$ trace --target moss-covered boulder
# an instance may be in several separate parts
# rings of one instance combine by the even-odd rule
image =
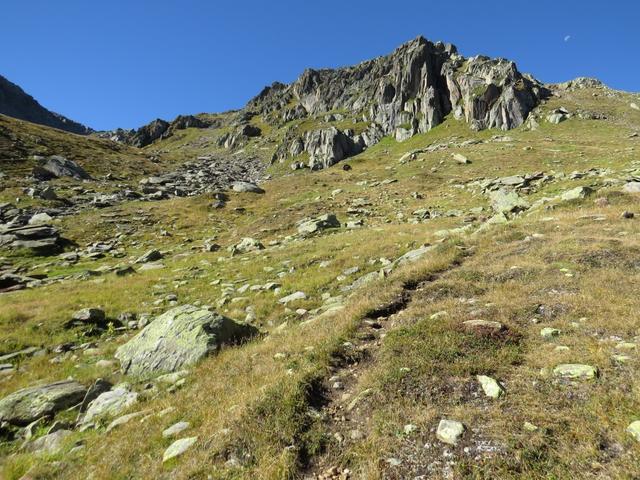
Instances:
[[[19,390],[0,400],[0,422],[7,422],[14,425],[25,426],[42,417],[51,416],[58,412],[78,404],[83,400],[87,389],[80,383],[70,380],[66,380],[44,385],[31,387]]]
[[[157,373],[174,372],[197,362],[206,356],[216,352],[224,345],[239,343],[257,334],[258,330],[250,325],[238,322],[211,311],[190,305],[184,305],[165,312],[147,326],[131,340],[118,349],[115,356],[120,360],[123,372],[142,377],[150,377]]]

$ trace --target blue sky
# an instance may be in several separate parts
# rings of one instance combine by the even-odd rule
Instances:
[[[179,114],[221,111],[238,108],[273,80],[291,82],[307,67],[330,67],[347,65],[391,52],[396,46],[421,34],[430,39],[455,43],[463,55],[483,54],[515,60],[520,68],[547,82],[563,81],[578,76],[596,76],[615,88],[640,92],[640,27],[640,3],[636,0],[540,0],[536,2],[459,0],[452,2],[434,1],[324,0],[320,1],[130,0],[93,1],[81,0],[2,0],[0,74],[21,86],[44,106],[97,129],[135,128],[158,117],[170,120]]]

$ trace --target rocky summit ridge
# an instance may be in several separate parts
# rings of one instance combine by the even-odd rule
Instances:
[[[47,126],[73,133],[85,135],[91,133],[91,129],[81,124],[54,112],[49,111],[17,85],[11,82],[0,74],[0,113],[12,117],[38,124]]]
[[[272,127],[284,130],[283,138],[275,139],[278,144],[271,161],[281,161],[306,153],[309,157],[308,166],[312,169],[325,168],[354,155],[377,143],[385,136],[393,135],[399,142],[428,131],[441,123],[449,113],[467,122],[472,130],[496,128],[508,130],[522,125],[531,111],[549,94],[548,89],[533,77],[520,72],[514,62],[505,59],[480,56],[464,58],[454,45],[430,41],[420,36],[398,47],[390,54],[347,67],[332,69],[308,69],[295,81],[288,85],[276,82],[265,88],[240,111],[230,113],[226,119],[213,121],[200,116],[179,116],[172,122],[157,119],[137,130],[108,132],[107,137],[139,147],[145,146],[185,128],[218,128],[224,125],[230,129],[220,140],[220,145],[232,149],[242,148],[249,138],[260,136],[262,132],[251,124],[251,119],[259,115]],[[350,120],[360,128],[338,128],[333,126],[300,132],[292,122],[322,115],[329,121]]]

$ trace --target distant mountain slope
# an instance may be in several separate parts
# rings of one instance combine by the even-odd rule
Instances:
[[[38,103],[33,97],[28,94],[17,85],[0,75],[0,113],[12,117],[38,124],[44,125],[78,134],[86,134],[91,133],[91,129],[79,123],[73,121],[63,116],[48,110]]]

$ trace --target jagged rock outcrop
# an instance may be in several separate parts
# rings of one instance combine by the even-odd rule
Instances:
[[[227,148],[234,148],[243,145],[251,138],[260,136],[262,132],[258,127],[247,123],[243,123],[236,128],[233,132],[230,132],[220,137],[218,144]]]
[[[299,79],[289,85],[278,83],[266,88],[245,107],[276,124],[310,116],[318,117],[331,111],[345,111],[350,118],[370,123],[370,132],[356,139],[333,126],[326,127],[304,134],[304,149],[313,158],[312,164],[315,168],[329,166],[344,158],[359,153],[363,147],[374,144],[384,135],[393,135],[399,141],[429,130],[440,123],[451,113],[457,118],[465,121],[474,129],[498,128],[507,130],[523,124],[529,113],[548,94],[543,85],[531,77],[520,73],[514,62],[480,56],[469,58],[461,57],[453,45],[430,42],[421,36],[395,49],[392,54],[361,63],[355,66],[336,69],[306,70]],[[290,135],[286,136],[273,158],[281,160],[290,154],[300,154],[300,139]]]
[[[25,92],[17,85],[0,75],[0,113],[11,117],[30,122],[55,128],[73,133],[84,135],[91,133],[91,129],[83,125],[54,112],[48,110],[37,102],[34,98]]]
[[[130,130],[118,129],[113,131],[103,132],[99,134],[100,137],[142,148],[158,140],[170,137],[177,131],[189,128],[209,128],[213,123],[192,115],[180,115],[171,122],[168,122],[162,119],[157,119],[143,126],[136,130]]]

